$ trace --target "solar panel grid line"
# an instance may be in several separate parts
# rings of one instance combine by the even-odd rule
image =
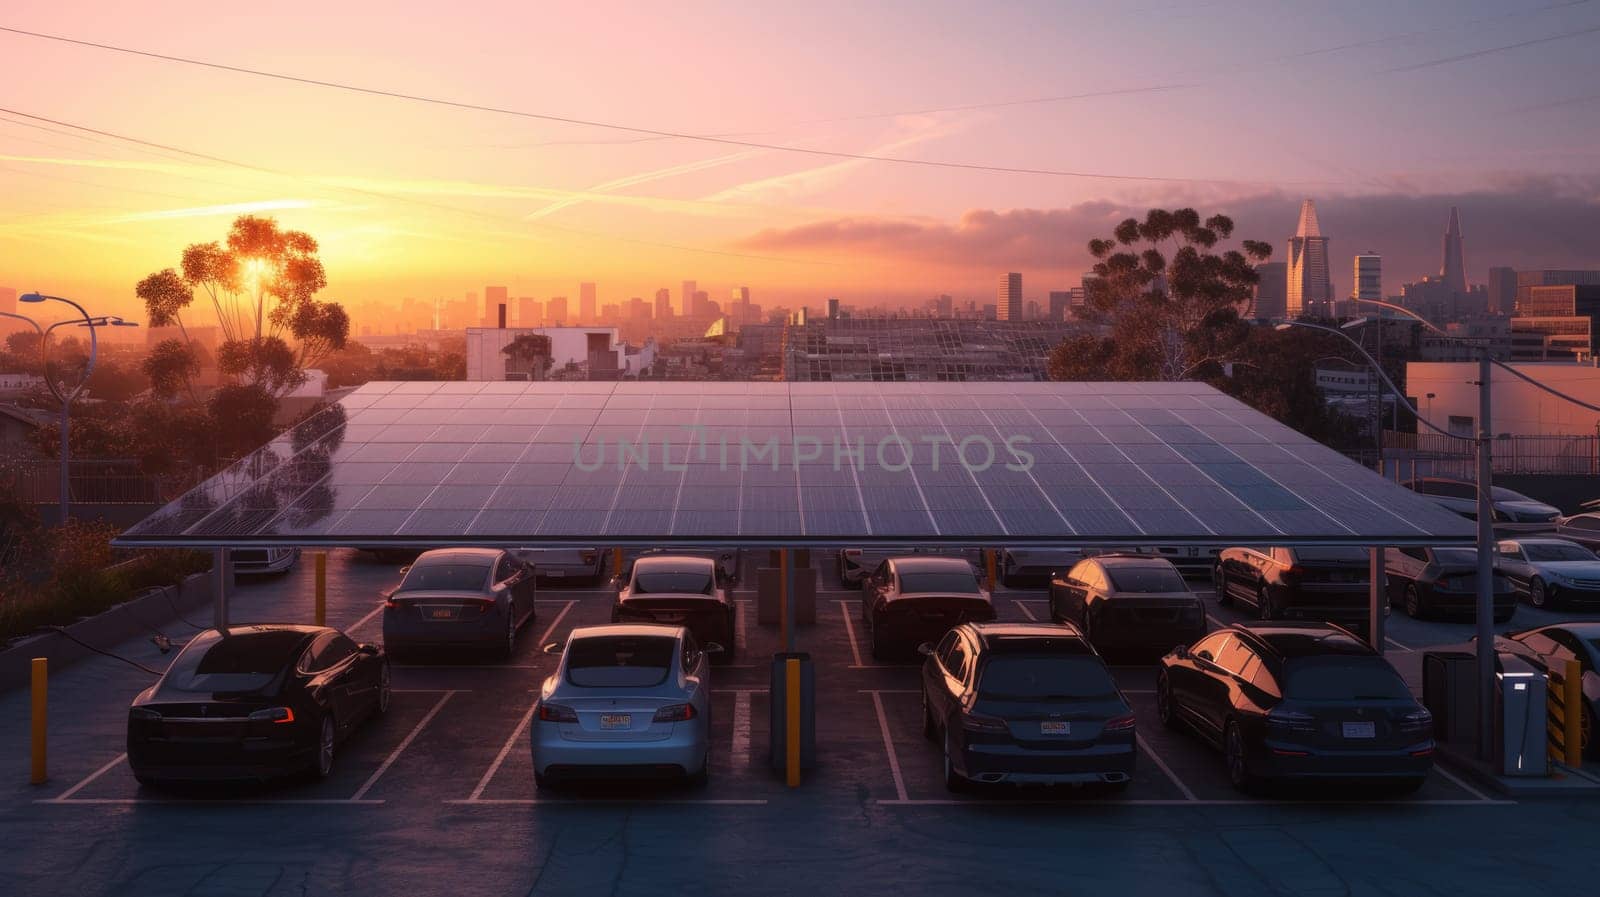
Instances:
[[[935,535],[943,534],[937,518],[929,506],[928,499],[914,465],[908,463],[910,479],[917,496],[920,507],[911,510],[919,510],[927,520]],[[904,440],[895,421],[886,397],[881,395],[877,397],[882,409],[883,416],[897,440]],[[909,440],[898,442],[901,446],[912,445]],[[863,500],[863,516],[869,516],[865,504]],[[912,460],[907,458],[907,463]],[[914,451],[914,447],[909,451]]]
[[[1050,498],[1032,472],[1032,465],[1030,464],[1027,470],[1023,471],[1034,488],[1065,528],[1067,534],[1076,535],[1078,531]],[[1004,438],[1004,433],[987,409],[980,409],[991,427]],[[1010,449],[1010,443],[1006,442],[1008,449]]]
[[[624,471],[619,471],[616,488],[612,495],[602,527],[602,532],[612,532],[611,521],[616,512],[618,503],[623,492]],[[636,441],[642,437],[645,431],[644,416],[640,414],[638,422],[632,430]],[[599,429],[598,419],[604,419],[604,409],[608,407],[611,399],[616,398],[614,391],[607,396],[601,412],[597,417],[597,423],[591,430],[591,435]],[[616,446],[617,465],[622,467],[622,448],[619,442]],[[601,446],[601,463],[605,463],[604,442]],[[644,442],[645,457],[648,458],[649,444]]]
[[[1420,533],[1426,531],[1413,520],[1404,515],[1395,514],[1359,490],[1350,488],[1348,484],[1342,482],[1328,474],[1321,466],[1314,464],[1305,464],[1305,469],[1323,477],[1333,486],[1342,490],[1387,516]],[[1240,426],[1262,436],[1266,443],[1274,446],[1287,455],[1295,457],[1284,445],[1275,442],[1253,426],[1248,415],[1230,414],[1231,408],[1221,412]],[[1242,411],[1251,411],[1243,403],[1233,399],[1233,406]],[[1321,445],[1286,427],[1284,429],[1315,445]],[[1320,504],[1308,502],[1313,507],[1321,510]],[[1355,531],[1347,525],[1346,530]]]
[[[991,503],[970,467],[963,461],[961,465],[971,483],[977,490],[984,506],[995,521],[1002,534],[1009,535],[1009,530]],[[957,444],[954,436],[950,431],[942,409],[937,407],[933,409],[941,430],[952,445]],[[943,535],[949,524],[941,525],[940,518],[929,509],[928,514],[934,525],[936,533]],[[925,509],[928,505],[925,494],[923,500]]]
[[[845,464],[850,474],[850,480],[855,491],[857,505],[854,509],[861,519],[863,531],[869,536],[873,535],[874,529],[870,516],[867,511],[867,505],[865,497],[862,491],[862,484],[854,463]],[[838,433],[848,439],[848,431],[842,411],[835,402],[833,412],[838,424]],[[794,405],[791,401],[791,415],[795,414]],[[835,448],[835,457],[833,461],[837,462],[837,448]],[[932,519],[930,513],[930,524]],[[935,532],[937,528],[935,523]]]
[[[1085,477],[1100,493],[1106,500],[1106,505],[1120,514],[1139,535],[1145,534],[1144,528],[1116,502],[1109,492],[1089,471],[1086,465],[1082,464],[1068,448],[1066,444],[1060,441],[1059,432],[1056,428],[1047,428],[1062,452],[1076,464]],[[1104,440],[1104,435],[1091,425],[1078,409],[1070,409],[1077,413],[1078,419],[1086,429],[1092,430],[1097,437]],[[1062,397],[1058,396],[1057,401],[1062,403],[1063,407],[1068,407]]]

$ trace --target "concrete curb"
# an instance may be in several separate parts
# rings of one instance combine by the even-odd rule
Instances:
[[[1485,792],[1497,797],[1521,801],[1547,799],[1600,798],[1600,783],[1586,771],[1572,770],[1560,764],[1552,763],[1553,776],[1547,777],[1511,777],[1498,775],[1475,756],[1475,747],[1455,746],[1440,742],[1435,757],[1437,763]]]
[[[214,588],[214,578],[208,571],[189,576],[178,585],[149,590],[145,595],[119,604],[95,616],[83,619],[64,628],[68,633],[86,643],[108,651],[129,640],[148,635],[177,615],[210,604]],[[56,632],[48,632],[18,641],[0,653],[0,692],[28,686],[31,675],[31,659],[37,657],[47,657],[52,674],[88,657],[99,655]]]

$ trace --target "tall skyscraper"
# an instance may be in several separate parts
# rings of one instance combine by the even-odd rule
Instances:
[[[534,297],[520,297],[518,301],[518,308],[517,319],[519,327],[535,327],[541,324],[541,311],[540,304]]]
[[[508,289],[504,286],[486,286],[484,293],[484,308],[482,324],[487,327],[496,326],[499,306],[508,302]]]
[[[544,319],[547,325],[563,326],[569,323],[568,316],[568,298],[564,297],[552,297],[546,304]]]
[[[478,294],[474,291],[467,291],[462,301],[465,311],[458,305],[453,317],[452,328],[472,326],[472,321],[476,319],[478,326],[489,326],[491,318],[491,312],[487,303],[480,310],[478,304]]]
[[[1330,314],[1333,295],[1328,253],[1329,241],[1321,232],[1314,202],[1308,198],[1303,202],[1295,235],[1289,239],[1287,269],[1286,317],[1297,318],[1309,315],[1324,316]]]
[[[1000,276],[996,304],[996,316],[999,321],[1018,321],[1023,320],[1022,273],[1012,272]]]
[[[1488,277],[1488,312],[1492,314],[1510,314],[1514,309],[1517,291],[1517,272],[1511,267],[1498,266],[1489,268]]]
[[[597,289],[595,283],[591,282],[579,283],[580,291],[577,323],[594,323],[596,319]]]
[[[1363,300],[1383,300],[1384,296],[1382,287],[1381,256],[1374,252],[1369,252],[1355,256],[1354,263],[1354,284],[1352,298]]]
[[[1461,232],[1457,207],[1452,207],[1443,240],[1443,256],[1439,279],[1454,293],[1466,293],[1467,289]]]
[[[1253,314],[1255,318],[1266,319],[1282,318],[1286,316],[1287,276],[1287,264],[1283,262],[1265,262],[1254,266],[1259,278],[1256,286]]]
[[[954,302],[953,297],[949,294],[939,294],[936,298],[934,303],[936,316],[943,318],[948,318],[953,316],[954,312]]]
[[[680,294],[681,314],[686,317],[695,317],[700,310],[696,307],[695,299],[698,288],[696,280],[684,280]]]
[[[672,314],[670,291],[664,287],[657,290],[654,297],[654,317],[658,320],[670,318]]]

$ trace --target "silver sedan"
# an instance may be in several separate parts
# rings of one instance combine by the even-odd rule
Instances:
[[[617,624],[575,628],[565,645],[551,644],[544,650],[562,656],[556,672],[544,681],[529,730],[536,786],[542,789],[572,779],[623,778],[686,778],[698,787],[707,780],[710,736],[709,666],[706,654],[686,628],[646,624]]]

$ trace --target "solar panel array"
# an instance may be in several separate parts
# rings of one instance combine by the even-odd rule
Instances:
[[[123,545],[648,544],[1089,544],[1337,542],[1381,545],[1471,541],[1472,524],[1201,383],[915,383],[377,382],[367,384],[122,534]]]

